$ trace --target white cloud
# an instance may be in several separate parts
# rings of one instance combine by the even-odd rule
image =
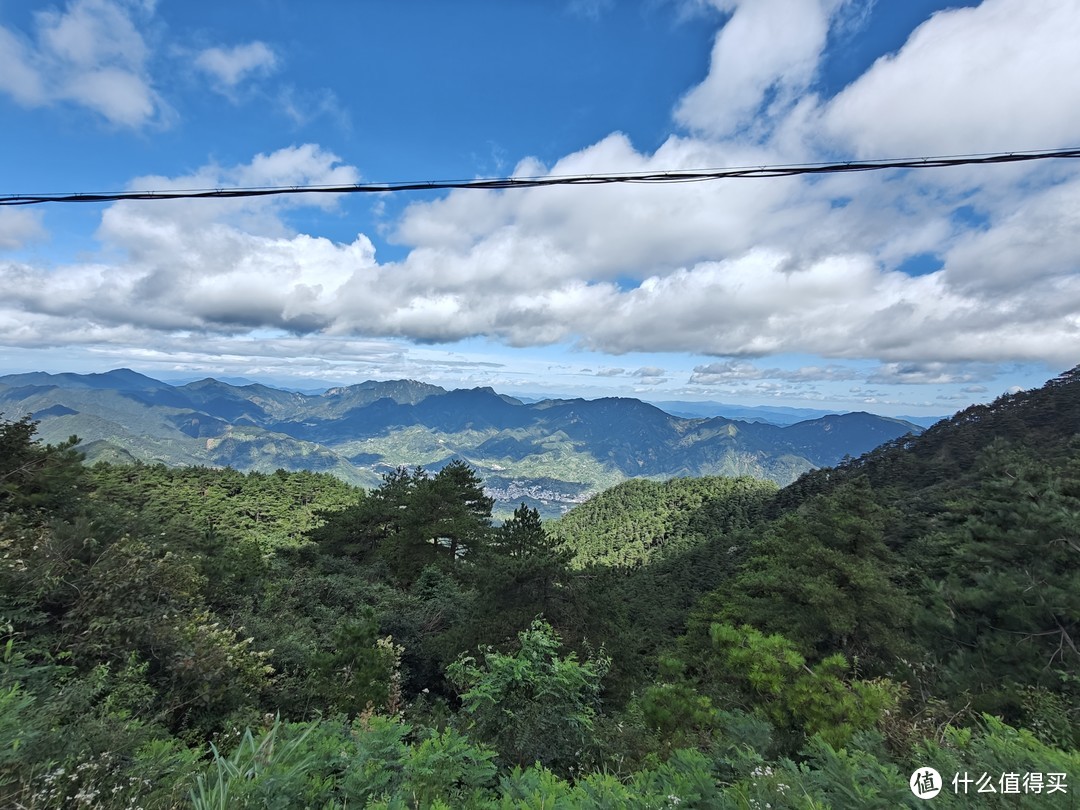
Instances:
[[[868,380],[872,384],[885,384],[889,385],[906,384],[954,384],[993,380],[997,376],[998,370],[995,366],[933,362],[893,363],[884,364],[872,373]],[[969,386],[962,389],[962,393],[981,393],[987,390],[984,386]]]
[[[669,269],[636,261],[634,254],[649,256],[672,237],[619,226],[620,217],[662,218],[665,196],[653,201],[640,188],[616,206],[593,209],[578,201],[572,213],[592,219],[613,238],[620,229],[632,246],[613,245],[617,259],[601,263],[602,244],[575,246],[571,234],[588,225],[567,222],[568,213],[525,195],[455,195],[413,213],[437,219],[436,213],[463,220],[457,201],[486,221],[508,223],[474,233],[463,248],[432,229],[433,247],[420,244],[401,262],[379,264],[366,236],[345,244],[290,231],[282,215],[289,207],[314,203],[306,198],[115,204],[104,213],[99,236],[112,251],[122,251],[128,259],[117,265],[83,264],[48,270],[10,264],[0,269],[0,294],[9,315],[5,341],[40,340],[46,321],[17,318],[18,311],[45,317],[73,313],[104,330],[128,325],[165,331],[195,329],[233,335],[264,327],[341,336],[396,337],[440,343],[483,334],[515,347],[576,340],[589,349],[614,353],[672,351],[736,357],[798,352],[837,358],[879,358],[888,363],[1032,360],[1066,363],[1080,352],[1080,281],[1075,274],[1055,277],[1053,289],[1029,289],[1021,283],[996,287],[991,294],[949,283],[949,268],[917,278],[882,267],[870,252],[830,253],[825,243],[801,250],[777,223],[747,224],[750,238],[778,244],[752,249],[718,261],[700,261]],[[357,172],[317,146],[307,145],[258,156],[246,165],[225,169],[212,166],[182,178],[142,178],[132,183],[141,188],[355,182]],[[825,365],[792,371],[748,368],[744,376],[796,383],[848,377],[842,367]],[[597,275],[659,270],[629,289],[601,278],[588,280],[590,262],[601,264]],[[843,209],[826,210],[818,232],[842,234],[852,225]],[[747,367],[699,368],[697,382],[718,382]],[[720,228],[720,236],[701,234],[693,251],[726,251],[707,239],[735,239]],[[816,206],[799,185],[788,186],[788,205]],[[731,202],[705,194],[698,204],[722,211]],[[793,221],[781,192],[775,200],[781,220]]]
[[[284,209],[306,204],[332,205],[332,200],[259,198],[211,202],[117,203],[104,212],[98,234],[110,250],[126,253],[126,261],[113,264],[71,264],[53,269],[11,263],[0,266],[0,299],[9,316],[7,342],[49,340],[42,330],[56,334],[51,318],[73,316],[104,331],[129,326],[167,331],[201,328],[232,335],[264,326],[308,333],[333,322],[338,290],[357,272],[374,267],[374,250],[368,238],[359,236],[349,245],[290,231],[280,214]],[[133,187],[165,189],[231,185],[260,185],[355,182],[356,172],[333,155],[309,144],[258,156],[249,164],[224,170],[208,166],[195,175],[177,178],[137,178]],[[16,311],[41,316],[20,322]]]
[[[569,278],[603,279],[629,276],[641,279],[662,269],[668,271],[698,261],[743,253],[758,244],[810,235],[809,248],[824,247],[833,236],[821,224],[829,215],[829,201],[803,193],[805,187],[798,179],[763,182],[748,181],[652,186],[557,187],[504,193],[459,191],[437,201],[408,206],[394,240],[418,247],[417,257],[436,254],[445,278],[448,263],[474,276],[482,274],[494,283],[510,285],[529,278],[513,263],[531,255],[533,268],[548,281]],[[528,160],[515,168],[514,176],[647,172],[735,163],[740,165],[782,162],[780,155],[764,148],[721,146],[706,141],[672,137],[651,155],[639,154],[624,135],[617,133],[562,159],[548,169]]]
[[[108,244],[126,250],[133,260],[150,265],[161,261],[159,250],[179,251],[181,257],[188,247],[200,254],[206,251],[203,240],[219,241],[208,253],[226,249],[226,242],[238,245],[252,237],[283,238],[294,236],[281,217],[282,211],[300,207],[333,208],[337,201],[336,195],[299,195],[255,198],[190,200],[145,203],[125,202],[112,205],[103,214],[98,236]],[[168,190],[202,188],[313,185],[346,185],[358,182],[359,174],[354,167],[342,163],[337,156],[311,143],[256,155],[248,164],[233,167],[205,166],[193,174],[177,177],[147,176],[134,179],[128,185],[131,190]],[[235,250],[221,255],[233,255]]]
[[[267,44],[260,41],[254,41],[249,43],[227,47],[215,47],[204,49],[197,54],[194,60],[195,67],[209,76],[216,90],[231,97],[240,83],[254,76],[267,76],[276,69],[278,61],[274,52]]]
[[[1077,236],[1080,232],[1080,172],[1073,172],[1072,176],[1050,187],[1029,192],[1019,205],[1016,195],[990,203],[995,214],[993,223],[985,228],[971,230],[959,236],[945,255],[948,282],[957,288],[983,291],[988,294],[1024,287],[1029,297],[1036,295],[1036,290],[1048,290],[1056,281],[1070,286],[1080,271],[1080,256],[1077,252]]]
[[[0,250],[11,250],[18,249],[31,242],[43,240],[47,235],[42,223],[42,215],[40,211],[32,211],[24,209],[7,207],[0,207]]]
[[[75,103],[95,111],[112,124],[136,128],[169,117],[170,111],[153,88],[147,69],[149,49],[133,19],[133,14],[150,14],[153,7],[124,0],[69,0],[64,11],[50,10],[37,13],[35,37],[25,37],[0,26],[0,91],[8,93],[18,103],[30,107],[66,102]]]
[[[861,157],[876,158],[1050,148],[1075,145],[1080,139],[1080,84],[1074,78],[1080,74],[1080,19],[1075,0],[985,0],[979,7],[941,11],[920,26],[897,54],[883,57],[827,105],[824,122],[828,131]]]
[[[116,63],[137,66],[145,62],[147,49],[142,37],[135,27],[126,4],[107,0],[75,0],[69,3],[65,13],[49,10],[38,14],[39,38],[42,46],[54,56],[80,69],[91,69],[104,64]]]
[[[81,74],[70,79],[65,89],[66,96],[96,110],[113,123],[136,127],[151,119],[158,105],[155,95],[143,78],[129,71],[117,68],[106,67]]]
[[[1075,211],[1080,209],[1073,184],[1060,182],[1063,168],[981,169],[976,173],[937,172],[828,177],[812,182],[795,179],[655,187],[556,189],[510,194],[458,194],[407,209],[396,239],[415,248],[399,269],[403,277],[455,294],[454,326],[443,334],[489,334],[517,345],[578,337],[587,348],[603,351],[691,351],[744,357],[799,350],[829,357],[942,362],[1011,359],[1070,362],[1080,347]],[[523,161],[515,175],[589,173],[779,163],[825,156],[809,149],[834,148],[840,108],[872,133],[877,107],[861,110],[858,87],[884,68],[881,62],[831,107],[808,95],[795,105],[776,102],[803,89],[815,74],[828,21],[839,21],[850,5],[806,3],[791,14],[808,16],[799,26],[765,26],[769,3],[716,3],[733,16],[717,37],[709,77],[685,98],[676,115],[699,135],[670,139],[652,155],[640,154],[617,133],[548,167]],[[981,9],[962,11],[996,32],[991,42],[1028,25],[1029,7],[992,0]],[[922,254],[941,256],[946,267],[921,278],[894,271],[907,259]],[[1046,36],[1051,54],[1073,54],[1070,37],[1041,28],[1028,36],[1032,50]],[[932,81],[902,50],[890,68]],[[987,221],[972,226],[955,212],[962,206],[977,208]],[[915,39],[956,20],[947,12],[925,24]],[[621,289],[610,282],[615,279],[639,279],[638,289]],[[468,290],[479,283],[485,300],[470,302]],[[950,128],[925,119],[920,124],[927,133]],[[735,82],[740,70],[757,71],[744,83]],[[753,46],[763,52],[743,59],[740,55]],[[763,115],[760,106],[768,96],[773,110]],[[739,130],[753,117],[753,131]]]
[[[35,106],[45,103],[47,94],[42,77],[31,63],[30,48],[12,32],[0,25],[0,91],[11,95],[15,101],[25,106]]]
[[[640,384],[648,386],[654,386],[662,384],[668,381],[665,369],[653,366],[640,367],[629,375],[636,378]]]
[[[857,379],[862,376],[854,369],[834,364],[823,366],[807,366],[794,369],[764,369],[745,361],[727,360],[696,366],[688,382],[695,385],[727,385],[759,380],[780,380],[791,383],[809,383],[827,381],[839,381]]]
[[[804,0],[794,3],[783,0],[713,0],[717,8],[732,15],[715,38],[708,77],[681,100],[676,112],[676,119],[690,129],[716,136],[726,136],[755,124],[762,115],[769,119],[787,111],[799,94],[806,90],[814,76],[827,38],[830,14],[840,5],[833,0]]]
[[[296,147],[283,148],[271,153],[260,153],[246,166],[237,167],[234,174],[239,185],[269,186],[296,185],[346,185],[358,182],[359,174],[354,167],[341,163],[340,158],[314,144],[304,144]],[[294,204],[313,205],[311,198],[294,200]]]

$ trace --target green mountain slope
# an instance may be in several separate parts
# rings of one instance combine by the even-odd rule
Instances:
[[[708,477],[704,478],[677,478],[666,481],[631,480],[609,489],[570,511],[548,527],[551,536],[572,554],[572,562],[577,568],[592,565],[631,567],[651,562],[663,555],[684,550],[708,538],[714,538],[749,526],[761,516],[765,504],[778,489],[772,482],[749,478]]]
[[[975,485],[982,476],[977,464],[980,456],[996,443],[1022,444],[1026,452],[1052,466],[1063,463],[1077,455],[1076,441],[1080,433],[1080,365],[1038,388],[1002,396],[989,404],[972,406],[934,425],[918,436],[898,437],[885,441],[871,452],[830,469],[812,472],[783,490],[775,501],[773,513],[794,508],[812,496],[829,492],[848,481],[865,476],[875,488],[891,491],[895,500],[916,498],[924,503],[916,512],[926,514],[932,511],[931,503],[947,499],[946,494]]]
[[[901,678],[917,689],[955,701],[958,709],[988,712],[1069,739],[1080,713],[1080,555],[1080,366],[1035,390],[1005,396],[988,405],[972,407],[918,435],[894,440],[861,457],[807,474],[768,501],[764,517],[746,531],[716,532],[703,542],[634,571],[612,600],[633,625],[634,654],[652,654],[680,621],[680,610],[701,595],[688,623],[687,653],[710,642],[710,626],[719,621],[797,640],[800,653],[813,659],[839,651],[871,673]],[[617,508],[572,536],[581,545],[591,538],[621,537],[624,545],[603,547],[598,563],[634,553],[638,538],[626,535]],[[680,582],[681,592],[670,596],[673,582]]]
[[[961,712],[991,712],[1011,723],[1042,729],[1043,739],[1071,740],[1080,724],[1080,555],[1080,366],[1041,387],[964,411],[917,436],[898,438],[858,458],[810,472],[761,502],[741,525],[716,524],[696,532],[703,506],[677,492],[681,482],[631,482],[604,493],[551,524],[551,531],[570,550],[600,593],[590,605],[588,636],[603,637],[614,626],[622,633],[611,647],[625,690],[648,672],[673,635],[687,633],[681,652],[689,671],[700,673],[709,689],[713,625],[720,623],[790,638],[801,655],[816,661],[839,651],[868,675],[906,681],[913,695],[936,695]]]

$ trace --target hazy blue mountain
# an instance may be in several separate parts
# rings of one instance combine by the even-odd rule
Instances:
[[[766,409],[750,420],[722,416],[686,418],[632,398],[550,399],[528,403],[487,388],[449,390],[412,380],[372,381],[305,394],[256,383],[237,385],[210,378],[175,386],[123,369],[101,374],[20,374],[0,377],[0,410],[10,419],[33,413],[45,441],[56,442],[75,434],[82,437],[89,460],[127,461],[132,459],[265,470],[279,468],[327,471],[353,482],[370,485],[398,465],[422,465],[434,471],[456,459],[475,466],[496,498],[508,504],[524,500],[552,515],[606,487],[635,476],[662,479],[679,476],[749,475],[787,485],[805,471],[833,464],[920,428],[906,421],[864,413],[830,414],[779,425],[765,420],[763,414],[793,416],[799,409]]]
[[[42,387],[54,386],[70,388],[105,389],[123,391],[146,391],[167,388],[172,386],[125,368],[102,373],[95,373],[82,375],[73,373],[52,374],[44,372],[34,372],[10,375],[0,378],[0,382],[11,387],[33,386]]]
[[[836,415],[836,411],[778,406],[748,406],[709,401],[660,401],[652,403],[671,414],[688,418],[707,418],[722,417],[744,421],[762,421],[782,426],[830,415]]]
[[[689,418],[704,418],[723,417],[751,422],[766,422],[780,426],[792,425],[800,422],[838,414],[834,411],[778,406],[754,406],[736,405],[710,401],[660,401],[653,404],[674,415]],[[932,425],[948,416],[900,416],[894,418],[925,428]]]

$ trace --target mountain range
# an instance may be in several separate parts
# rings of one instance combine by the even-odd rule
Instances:
[[[413,380],[369,381],[313,394],[290,391],[255,383],[236,385],[210,378],[175,386],[124,368],[98,374],[25,373],[0,377],[0,410],[8,420],[31,414],[44,441],[57,442],[78,434],[88,461],[159,462],[169,465],[230,466],[240,470],[306,469],[331,473],[358,485],[373,486],[394,467],[421,465],[433,471],[456,459],[466,461],[484,478],[490,494],[505,505],[524,501],[552,516],[625,479],[712,475],[749,475],[787,485],[804,472],[862,454],[887,441],[923,430],[910,422],[862,412],[828,415],[784,425],[724,417],[692,418],[674,415],[635,398],[551,399],[527,403],[487,388],[449,390]]]

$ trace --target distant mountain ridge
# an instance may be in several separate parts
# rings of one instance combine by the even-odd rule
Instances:
[[[627,478],[714,475],[749,475],[786,485],[807,470],[834,464],[921,428],[908,422],[861,412],[824,416],[784,426],[722,417],[690,418],[676,416],[635,398],[548,399],[528,404],[488,388],[450,390],[413,380],[369,381],[309,395],[256,383],[234,385],[210,378],[173,386],[125,368],[100,374],[49,374],[40,372],[0,377],[0,409],[9,419],[32,413],[45,440],[55,442],[74,434],[81,436],[89,460],[139,460],[176,465],[232,466],[242,470],[306,469],[329,472],[359,485],[377,485],[382,474],[400,465],[438,468],[458,458],[476,467],[497,499],[531,502],[551,515]]]

